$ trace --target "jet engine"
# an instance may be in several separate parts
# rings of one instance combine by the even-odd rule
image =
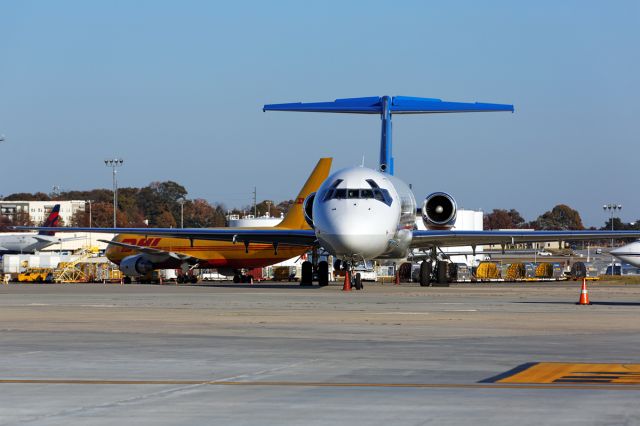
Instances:
[[[455,201],[451,195],[443,192],[436,192],[427,196],[423,203],[422,210],[422,217],[424,225],[428,229],[449,229],[455,224],[457,211],[457,206]]]
[[[153,262],[143,255],[139,254],[126,257],[121,260],[119,267],[124,274],[128,276],[141,276],[153,271],[154,270],[154,266]]]
[[[317,192],[313,192],[306,197],[303,203],[303,208],[304,216],[305,220],[310,227],[314,230],[313,215],[313,203]]]

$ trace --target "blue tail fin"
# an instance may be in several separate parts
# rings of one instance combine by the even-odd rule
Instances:
[[[393,114],[412,114],[445,113],[507,111],[514,112],[513,105],[482,103],[471,103],[449,102],[438,99],[400,96],[384,96],[382,97],[373,97],[338,99],[333,102],[301,103],[272,104],[264,105],[263,111],[287,111],[310,112],[370,114],[380,114],[382,122],[379,170],[394,175],[394,168],[392,152],[392,131],[391,118]]]

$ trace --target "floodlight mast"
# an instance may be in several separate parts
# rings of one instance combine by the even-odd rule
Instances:
[[[381,135],[379,169],[382,173],[394,174],[394,159],[392,153],[392,114],[416,114],[439,113],[514,111],[513,105],[504,104],[472,103],[449,102],[433,98],[423,98],[399,96],[383,96],[381,97],[371,97],[338,99],[333,102],[301,103],[271,104],[264,105],[263,111],[285,111],[339,113],[372,114],[379,114],[381,118]]]

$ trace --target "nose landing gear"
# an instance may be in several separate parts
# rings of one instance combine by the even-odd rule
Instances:
[[[348,274],[351,286],[353,288],[356,290],[363,290],[363,284],[361,274],[355,272],[354,263],[350,262],[342,261],[341,263],[342,267],[345,271],[346,274]]]

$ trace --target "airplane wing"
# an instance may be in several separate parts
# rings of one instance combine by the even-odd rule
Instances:
[[[33,238],[39,241],[44,242],[48,242],[52,244],[68,242],[70,241],[83,240],[87,238],[85,237],[80,237],[62,238],[58,238],[53,236],[36,234],[37,235],[32,235]]]
[[[472,246],[488,244],[510,244],[534,242],[563,241],[568,241],[629,238],[640,238],[640,231],[472,231],[454,230],[448,231],[414,230],[411,247],[416,248],[448,247],[453,246]]]
[[[277,228],[249,229],[217,229],[195,228],[101,228],[69,227],[67,228],[56,228],[56,232],[88,232],[101,233],[132,234],[144,236],[152,236],[181,238],[191,240],[205,240],[226,241],[242,243],[259,243],[292,245],[304,247],[313,245],[317,242],[314,230],[293,230]],[[41,227],[21,227],[11,227],[17,230],[45,230],[51,228]]]
[[[192,263],[196,263],[202,259],[185,254],[177,252],[161,250],[156,248],[146,247],[114,241],[100,239],[97,241],[108,243],[108,244],[126,248],[142,253],[148,254],[154,256],[166,256],[180,260]]]

